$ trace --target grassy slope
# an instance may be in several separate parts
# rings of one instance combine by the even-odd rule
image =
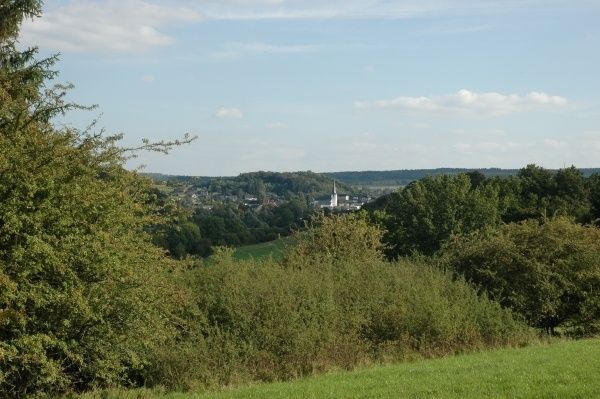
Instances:
[[[115,392],[110,396],[95,396],[107,398],[158,398],[183,399],[286,398],[334,398],[338,399],[363,398],[377,399],[390,398],[592,398],[600,398],[600,339],[556,343],[549,346],[536,346],[519,349],[506,349],[396,365],[375,367],[353,372],[342,372],[283,383],[260,384],[244,388],[208,393],[177,393],[162,395],[148,391]]]
[[[249,259],[251,258],[258,259],[267,257],[271,255],[276,259],[281,256],[284,248],[289,239],[290,238],[283,238],[272,241],[263,243],[244,246],[235,248],[234,257],[239,260]]]

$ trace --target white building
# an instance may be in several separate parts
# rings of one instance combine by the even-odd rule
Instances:
[[[338,206],[338,198],[335,181],[334,179],[333,184],[333,191],[331,195],[330,206],[332,208],[334,208]]]
[[[353,211],[360,210],[363,205],[370,200],[370,198],[362,197],[352,197],[346,194],[338,195],[336,182],[334,179],[333,184],[333,190],[328,201],[325,196],[312,202],[313,206],[321,208],[327,208],[333,210],[342,211]]]

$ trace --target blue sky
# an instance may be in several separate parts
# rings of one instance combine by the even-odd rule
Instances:
[[[100,124],[110,133],[125,132],[125,145],[136,145],[142,138],[171,139],[190,133],[199,136],[193,144],[177,149],[171,155],[141,154],[128,166],[146,165],[145,171],[194,175],[229,175],[258,170],[290,171],[295,170],[331,171],[455,167],[521,167],[530,162],[553,168],[565,166],[600,167],[600,1],[412,0],[320,0],[168,0],[46,0],[44,16],[23,26],[22,45],[38,45],[43,54],[61,52],[60,80],[76,84],[70,98],[83,104],[98,104],[98,111],[68,115],[67,120],[75,126],[85,126],[101,112]]]

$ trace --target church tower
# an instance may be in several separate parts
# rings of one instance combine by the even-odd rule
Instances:
[[[331,197],[330,205],[332,208],[338,206],[338,198],[335,181],[334,179],[333,184],[333,191]]]

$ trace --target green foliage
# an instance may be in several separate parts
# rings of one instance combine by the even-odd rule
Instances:
[[[166,230],[159,235],[155,234],[154,242],[168,250],[170,255],[177,259],[181,259],[188,255],[195,255],[204,256],[208,254],[208,249],[206,244],[202,237],[199,226],[194,223],[187,221],[167,225]]]
[[[370,223],[365,213],[356,213],[345,215],[334,215],[328,216],[318,215],[311,221],[310,228],[297,234],[298,239],[285,256],[285,262],[293,264],[299,261],[304,262],[310,261],[315,263],[340,261],[346,259],[351,259],[357,261],[381,260],[384,247],[381,241],[383,233],[378,227]]]
[[[262,243],[274,240],[281,236],[286,236],[303,226],[303,221],[310,218],[314,211],[303,198],[295,198],[276,207],[262,207],[257,211],[233,204],[216,204],[210,209],[197,208],[191,217],[186,217],[176,222],[169,222],[160,228],[154,231],[154,241],[167,250],[172,257],[180,259],[188,255],[193,255],[205,257],[211,255],[213,246],[241,246],[249,244]]]
[[[600,229],[582,226],[563,218],[559,218],[541,223],[534,221],[505,225],[496,230],[482,232],[456,237],[448,243],[444,251],[446,265],[460,275],[464,276],[487,292],[493,298],[523,315],[531,325],[553,332],[558,327],[569,334],[588,335],[598,333],[600,327]]]
[[[168,304],[162,296],[170,297],[173,289],[166,274],[168,263],[161,252],[153,246],[143,228],[153,221],[146,183],[121,167],[121,159],[112,140],[83,135],[74,131],[56,131],[49,124],[33,123],[11,136],[3,134],[0,139],[0,279],[0,307],[2,318],[0,325],[0,391],[9,392],[16,397],[37,391],[50,393],[67,389],[77,389],[125,383],[135,370],[142,370],[147,360],[144,354],[150,346],[161,343],[170,334]]]
[[[0,162],[0,393],[2,397],[45,396],[68,390],[80,390],[95,387],[138,383],[152,356],[153,349],[168,342],[186,324],[180,316],[186,310],[185,291],[173,283],[172,264],[150,241],[144,229],[159,220],[149,182],[123,168],[124,152],[117,144],[120,136],[107,137],[70,128],[58,129],[52,123],[52,118],[78,106],[64,103],[66,88],[62,86],[47,87],[54,59],[35,61],[35,51],[17,52],[13,41],[19,21],[40,11],[40,1],[7,1],[0,5]]]
[[[573,167],[563,169],[553,172],[534,165],[528,165],[519,172],[519,178],[520,186],[517,192],[519,200],[518,204],[519,212],[506,221],[517,221],[532,217],[561,216],[571,216],[580,221],[585,221],[589,216],[589,209],[588,192],[582,172]]]
[[[298,237],[297,247],[290,247],[282,264],[271,258],[258,261],[235,261],[231,249],[220,249],[206,265],[189,271],[186,279],[193,290],[198,310],[203,315],[191,340],[159,352],[159,359],[147,378],[154,384],[181,387],[230,385],[257,380],[266,381],[286,379],[342,367],[351,368],[357,365],[384,360],[398,360],[420,356],[436,356],[487,347],[524,343],[530,339],[529,330],[496,303],[479,294],[467,282],[454,280],[451,275],[417,260],[394,263],[383,262],[378,239],[380,233],[360,216],[325,218]]]
[[[356,186],[406,186],[412,182],[433,176],[444,175],[471,174],[479,174],[485,177],[504,176],[514,175],[519,171],[514,169],[500,169],[496,168],[480,169],[475,170],[462,168],[438,168],[436,169],[415,169],[403,170],[381,171],[363,171],[341,172],[327,173],[330,178]]]
[[[476,187],[472,187],[470,177],[463,174],[454,176],[440,176],[428,177],[411,184],[401,191],[374,206],[383,210],[388,216],[383,220],[387,231],[385,241],[389,246],[387,253],[392,258],[418,252],[430,255],[440,248],[442,242],[454,234],[473,231],[478,229],[497,224],[499,220],[498,190],[493,186],[480,184]]]
[[[41,12],[42,0],[4,0],[0,6],[0,42],[3,43],[9,42],[17,37],[20,24],[22,23],[23,19],[38,16]]]
[[[156,174],[150,175],[156,180],[167,180],[170,185],[187,185],[191,188],[203,188],[214,194],[235,195],[247,193],[257,197],[261,202],[264,198],[275,196],[291,199],[304,196],[308,196],[312,198],[330,195],[332,188],[332,179],[325,175],[308,171],[304,172],[274,172],[258,171],[260,172],[243,173],[235,177],[206,177],[184,176],[168,176]],[[337,188],[350,194],[354,192],[353,187],[340,182]]]
[[[399,191],[382,197],[363,207],[371,212],[372,219],[382,222],[387,230],[384,241],[388,247],[387,255],[392,258],[417,252],[432,254],[439,250],[441,244],[453,234],[462,234],[497,225],[501,222],[510,223],[530,219],[543,220],[548,217],[569,216],[582,223],[596,223],[600,215],[600,179],[596,173],[585,178],[583,172],[573,167],[552,171],[530,164],[514,176],[508,176],[487,178],[481,172],[470,172],[465,174],[428,177],[410,184]],[[385,215],[375,215],[375,211],[384,211]]]
[[[600,220],[600,173],[596,173],[591,176],[587,181],[587,186],[590,193],[590,201],[591,207],[590,218],[594,223],[599,224]]]

